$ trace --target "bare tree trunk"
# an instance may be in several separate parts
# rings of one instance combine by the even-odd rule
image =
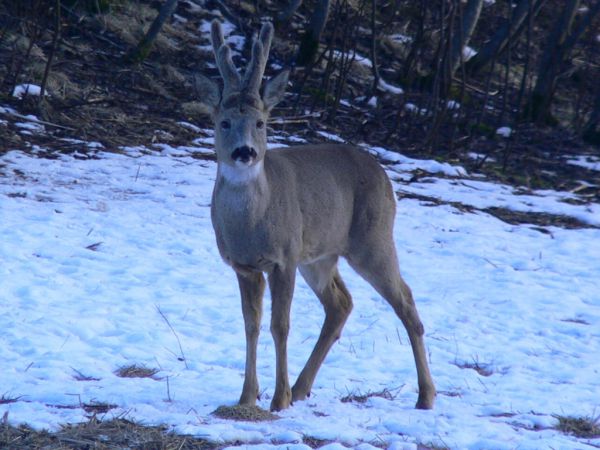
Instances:
[[[154,41],[159,33],[165,21],[172,15],[176,8],[178,0],[166,0],[146,34],[138,44],[136,48],[127,54],[126,59],[131,62],[141,62],[148,56]]]
[[[315,9],[305,32],[301,40],[300,46],[296,60],[297,65],[307,65],[313,62],[317,54],[319,43],[329,15],[330,0],[318,0]]]
[[[412,85],[413,79],[417,77],[415,75],[419,54],[422,50],[424,41],[425,31],[425,21],[427,12],[426,7],[426,0],[420,0],[420,6],[418,10],[417,19],[416,18],[418,24],[416,34],[411,44],[409,52],[404,62],[402,70],[402,76],[401,80],[407,85]]]
[[[586,122],[583,133],[583,139],[587,142],[597,145],[600,145],[600,89],[597,89],[597,91],[594,103],[594,107],[587,122]]]
[[[290,19],[295,13],[301,5],[302,4],[302,0],[291,0],[289,5],[282,11],[278,14],[276,18],[277,22],[284,22]]]
[[[525,19],[532,13],[533,17],[537,16],[543,5],[548,0],[520,0],[509,19],[501,26],[497,30],[486,44],[479,50],[477,54],[466,63],[466,69],[471,74],[475,74],[485,67],[495,58],[504,51],[511,41],[513,42],[520,35],[524,28]]]
[[[370,48],[372,67],[373,81],[371,89],[371,95],[375,95],[380,81],[380,74],[378,69],[377,52],[377,45],[376,18],[377,0],[371,0],[371,39]]]
[[[48,58],[41,83],[39,101],[40,103],[44,101],[47,86],[47,82],[54,55],[57,49],[61,33],[61,0],[56,0],[55,5],[55,28],[53,36],[52,43]]]
[[[450,60],[451,78],[463,62],[463,50],[465,46],[467,46],[478,22],[483,4],[483,0],[468,0],[466,7],[459,15],[459,29],[453,33]]]
[[[537,122],[544,122],[551,119],[550,112],[550,108],[555,89],[558,76],[569,49],[564,45],[571,31],[572,26],[580,4],[580,0],[568,0],[556,23],[551,31],[546,44],[537,73],[537,80],[527,109],[530,114],[532,119]]]

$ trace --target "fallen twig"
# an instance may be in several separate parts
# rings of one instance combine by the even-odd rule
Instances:
[[[31,122],[45,125],[63,129],[68,130],[75,131],[75,128],[65,126],[34,118],[27,116],[14,112],[5,112],[0,110],[0,114],[2,114],[16,117],[17,118]]]
[[[186,369],[188,369],[187,361],[183,351],[181,343],[179,337],[167,318],[158,305],[155,305],[158,312],[165,321],[168,326],[174,335],[177,341],[180,350],[181,356],[179,359],[184,362]]]

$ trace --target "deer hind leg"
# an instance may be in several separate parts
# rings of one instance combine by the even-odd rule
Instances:
[[[428,366],[426,352],[423,338],[424,328],[421,322],[409,287],[402,278],[399,271],[396,253],[392,242],[387,245],[365,245],[355,254],[348,255],[348,263],[383,296],[393,309],[402,322],[407,331],[415,360],[418,378],[419,394],[416,409],[429,409],[433,408],[436,392]]]
[[[300,266],[300,271],[306,281],[316,294],[325,309],[325,318],[319,338],[307,362],[292,389],[292,401],[303,400],[308,396],[317,373],[328,352],[334,343],[340,336],[343,327],[352,309],[352,299],[341,278],[337,268],[337,257],[331,257],[306,265]]]
[[[243,275],[238,273],[237,276],[241,295],[242,309],[245,324],[246,344],[246,354],[245,375],[243,388],[239,403],[245,405],[255,405],[259,392],[259,388],[256,369],[257,351],[257,346],[260,328],[262,313],[262,302],[265,286],[265,280],[262,273],[247,273]]]

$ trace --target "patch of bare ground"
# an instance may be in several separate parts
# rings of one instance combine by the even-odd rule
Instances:
[[[87,413],[91,415],[104,414],[113,409],[117,408],[117,405],[93,400],[92,401],[85,403],[66,405],[61,405],[47,404],[47,406],[58,409],[77,409],[81,408]]]
[[[94,416],[88,422],[68,425],[53,433],[43,430],[35,430],[26,425],[12,426],[6,423],[0,424],[0,448],[10,450],[34,449],[55,450],[68,450],[91,449],[102,450],[125,449],[150,449],[163,450],[170,449],[193,450],[215,449],[223,446],[193,436],[176,434],[169,431],[166,426],[148,426],[123,419],[115,419],[108,421],[100,421]]]
[[[275,420],[279,418],[278,416],[257,406],[243,405],[223,406],[218,407],[212,414],[216,417],[229,420],[240,421],[248,421],[252,422],[269,421]]]
[[[314,449],[317,449],[324,446],[332,443],[332,441],[324,439],[320,439],[312,436],[305,435],[302,440],[304,444]]]
[[[537,212],[522,212],[500,207],[492,207],[481,210],[492,215],[509,224],[529,224],[538,226],[535,229],[542,232],[551,234],[545,227],[552,226],[569,229],[596,228],[600,227],[592,225],[570,216]]]
[[[157,379],[155,376],[160,370],[155,368],[150,368],[144,365],[131,364],[133,365],[125,365],[118,368],[114,373],[118,376],[122,378],[148,378]]]
[[[516,211],[511,209],[498,207],[479,208],[459,202],[451,201],[447,201],[434,197],[405,192],[400,192],[398,195],[399,199],[405,198],[412,199],[416,199],[422,202],[423,206],[430,206],[449,205],[462,212],[469,213],[480,211],[491,215],[507,223],[515,225],[524,224],[533,225],[533,229],[546,234],[553,234],[546,228],[552,226],[562,228],[573,229],[596,228],[600,227],[582,221],[574,217],[563,215],[538,212],[528,212]]]

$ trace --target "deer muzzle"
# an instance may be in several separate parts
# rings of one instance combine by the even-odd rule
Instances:
[[[257,157],[257,153],[255,149],[246,145],[237,148],[232,152],[231,157],[234,161],[239,161],[243,163],[247,163],[253,160]]]

